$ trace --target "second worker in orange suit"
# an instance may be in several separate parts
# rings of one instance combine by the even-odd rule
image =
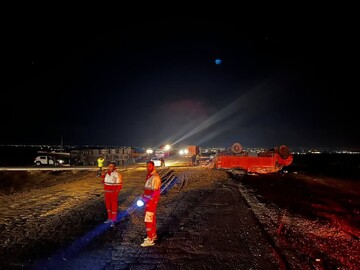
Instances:
[[[104,222],[107,223],[111,223],[111,227],[114,227],[115,223],[117,219],[118,205],[118,196],[123,186],[122,179],[122,177],[119,172],[116,171],[116,164],[113,162],[111,162],[108,167],[108,171],[102,175],[104,185],[105,197],[105,202],[107,211],[108,219]]]
[[[146,230],[147,236],[141,246],[146,247],[155,245],[155,240],[157,240],[156,215],[157,206],[160,196],[161,180],[160,176],[156,173],[154,162],[148,160],[147,165],[147,173],[145,185],[144,190],[142,197],[146,205],[145,210],[145,219],[144,219]]]

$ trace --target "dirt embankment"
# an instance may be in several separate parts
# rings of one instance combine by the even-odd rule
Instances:
[[[5,195],[14,194],[18,192],[23,192],[28,191],[32,189],[48,187],[59,184],[80,179],[86,177],[93,177],[95,172],[90,172],[85,170],[59,171],[54,171],[48,170],[50,171],[0,171],[0,195]]]

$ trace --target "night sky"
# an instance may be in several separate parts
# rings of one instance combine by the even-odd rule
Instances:
[[[237,141],[246,147],[271,147],[283,144],[293,147],[360,147],[356,130],[358,123],[358,101],[355,97],[358,87],[356,70],[351,66],[355,62],[356,34],[350,16],[345,20],[337,14],[315,12],[311,14],[294,15],[290,12],[280,17],[275,14],[245,16],[248,12],[233,13],[184,15],[174,14],[125,17],[126,11],[119,12],[117,16],[68,14],[37,11],[13,13],[2,34],[3,46],[3,71],[1,106],[2,126],[0,144],[59,144],[62,136],[65,144],[154,146],[166,143],[189,144],[226,147]],[[216,65],[215,59],[221,59],[223,63]]]

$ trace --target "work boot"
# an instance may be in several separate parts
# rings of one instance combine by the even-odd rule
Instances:
[[[154,246],[155,244],[153,240],[148,239],[144,241],[141,245],[143,247]]]
[[[157,236],[156,234],[153,238],[153,241],[156,241],[157,240]],[[146,240],[150,240],[149,236],[148,238],[147,236],[145,239],[144,237],[144,242]]]

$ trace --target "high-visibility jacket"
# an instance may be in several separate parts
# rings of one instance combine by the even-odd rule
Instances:
[[[105,176],[103,181],[104,183],[104,188],[105,192],[115,192],[113,191],[119,192],[122,188],[122,176],[117,171],[113,171],[113,172],[108,171]]]
[[[160,195],[161,179],[160,177],[155,170],[150,174],[148,174],[146,180],[144,190],[143,197],[145,200],[146,201],[153,200],[155,197],[157,200]]]
[[[104,159],[103,158],[99,158],[97,159],[98,165],[98,167],[103,167]]]
[[[146,202],[145,211],[145,216],[144,220],[146,228],[146,232],[148,236],[148,238],[153,239],[156,237],[156,215],[157,205],[160,197],[161,179],[155,170],[150,174],[148,174],[146,179],[143,196],[143,200]]]

